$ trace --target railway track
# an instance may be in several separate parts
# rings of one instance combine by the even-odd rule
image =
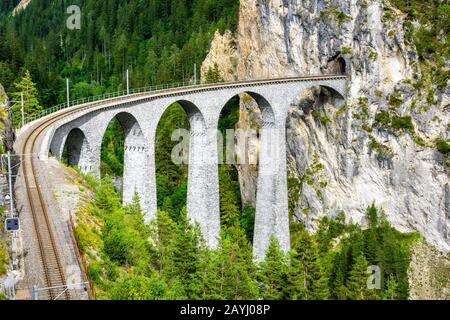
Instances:
[[[46,287],[66,286],[66,278],[62,267],[53,229],[49,218],[47,206],[37,176],[36,159],[23,155],[34,155],[35,145],[38,137],[45,129],[61,117],[56,118],[42,126],[35,128],[26,139],[21,152],[22,169],[29,206],[31,213],[38,246],[41,263],[44,274],[44,282]],[[42,294],[48,299],[70,299],[70,294],[62,288],[48,290]]]
[[[44,274],[43,276],[46,287],[58,287],[66,285],[66,279],[61,261],[57,242],[54,235],[53,226],[50,219],[46,202],[38,179],[37,164],[38,158],[25,156],[39,153],[36,147],[36,143],[41,134],[54,123],[70,115],[105,105],[111,103],[120,103],[128,101],[134,101],[154,96],[159,96],[183,94],[192,91],[213,90],[222,87],[236,86],[237,87],[243,87],[260,83],[261,84],[311,80],[344,78],[345,77],[334,75],[329,76],[304,77],[273,79],[269,79],[257,81],[242,81],[230,83],[208,84],[189,87],[181,87],[166,89],[155,92],[144,92],[102,100],[58,111],[53,115],[44,120],[37,120],[35,124],[27,130],[27,135],[20,151],[22,163],[22,171],[25,183],[29,206],[33,221],[40,258]],[[48,290],[46,293],[46,299],[71,299],[70,294],[62,288]]]
[[[28,201],[39,251],[40,260],[44,272],[43,277],[44,283],[47,288],[52,287],[57,287],[41,294],[40,298],[44,297],[50,300],[59,299],[70,300],[70,293],[62,287],[67,284],[58,249],[48,212],[47,205],[38,178],[36,159],[32,156],[27,155],[37,154],[36,146],[36,142],[42,132],[54,123],[67,116],[84,110],[93,107],[90,105],[74,110],[67,110],[46,121],[32,129],[25,140],[21,152],[22,174],[23,174]]]

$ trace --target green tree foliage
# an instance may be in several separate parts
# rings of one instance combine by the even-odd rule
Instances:
[[[210,253],[211,260],[208,264],[206,276],[204,283],[205,286],[203,298],[212,299],[231,299],[235,300],[248,299],[257,299],[259,296],[257,284],[257,280],[255,276],[257,270],[255,264],[253,263],[252,246],[246,237],[245,233],[240,227],[231,227],[223,230],[219,249]]]
[[[130,69],[130,81],[133,88],[193,79],[193,63],[201,64],[207,53],[213,36],[216,30],[223,32],[227,29],[235,30],[237,25],[239,4],[239,0],[222,0],[218,1],[202,0],[187,1],[175,0],[148,1],[126,0],[97,1],[93,0],[69,2],[31,1],[27,8],[14,17],[9,14],[13,6],[9,0],[1,2],[0,11],[0,82],[4,83],[8,91],[12,89],[21,68],[26,67],[37,83],[42,104],[47,107],[64,102],[65,78],[70,78],[72,85],[71,94],[72,98],[125,89],[125,70]],[[67,15],[64,9],[72,4],[79,5],[82,13],[80,30],[69,30],[66,26]]]
[[[387,280],[386,290],[385,291],[383,295],[383,299],[386,300],[396,300],[398,297],[398,282],[395,277],[395,276],[391,274]]]
[[[44,109],[40,104],[38,98],[38,91],[35,84],[32,79],[29,71],[25,69],[24,75],[18,83],[17,81],[14,85],[16,90],[12,95],[12,99],[17,102],[12,109],[13,113],[13,121],[16,126],[20,123],[21,115],[21,97],[23,93],[24,105],[23,103],[24,110],[24,114],[25,118],[32,116],[38,113]]]
[[[153,260],[155,261],[155,267],[160,274],[176,274],[174,267],[173,257],[174,253],[175,242],[177,238],[177,225],[165,211],[158,211],[157,220],[151,224],[151,238],[154,242]]]
[[[367,300],[371,298],[370,290],[367,286],[367,282],[368,276],[367,270],[369,266],[367,261],[363,254],[360,254],[356,259],[352,269],[350,272],[347,286],[348,290],[348,298],[355,300]]]
[[[109,289],[109,295],[111,300],[170,300],[183,299],[184,295],[181,288],[177,286],[170,286],[160,277],[153,275],[149,277],[141,276],[128,276],[121,278],[114,282]]]
[[[194,226],[185,219],[182,219],[177,230],[177,234],[174,245],[174,252],[173,256],[174,270],[175,274],[170,276],[178,278],[183,286],[185,294],[189,297],[195,299],[200,299],[202,292],[202,282],[201,282],[203,270],[201,262],[207,260],[207,251],[203,244],[202,238],[198,227]],[[185,217],[185,212],[180,216]]]
[[[6,267],[9,261],[9,257],[7,252],[5,248],[4,249],[3,244],[0,240],[0,276],[3,276],[6,272],[7,271]]]
[[[277,240],[273,237],[272,237],[268,248],[266,254],[265,260],[260,265],[260,277],[259,282],[261,286],[260,291],[263,299],[268,300],[279,300],[287,298],[286,293],[286,289],[288,282],[289,267],[287,257],[282,251]],[[294,286],[297,287],[299,283],[295,281]]]
[[[226,226],[234,225],[239,223],[239,219],[241,206],[240,201],[240,191],[239,184],[237,181],[237,172],[233,166],[229,165],[219,165],[219,183],[220,201],[221,223]]]
[[[414,234],[402,234],[391,227],[374,204],[367,211],[368,228],[364,231],[357,225],[344,225],[345,217],[341,211],[335,218],[325,218],[320,222],[319,229],[315,234],[310,234],[300,222],[291,222],[291,250],[289,254],[283,253],[277,241],[272,238],[263,262],[257,264],[252,254],[252,245],[244,228],[238,223],[223,228],[218,249],[207,249],[198,227],[187,221],[185,208],[181,210],[177,220],[172,219],[171,215],[163,211],[159,211],[156,219],[149,225],[145,225],[137,193],[130,204],[123,206],[107,175],[98,183],[89,183],[96,195],[95,201],[90,201],[77,213],[78,221],[76,230],[78,240],[84,253],[88,258],[88,271],[93,281],[98,298],[105,299],[312,299],[406,299],[408,295],[407,271],[410,258],[409,246],[416,237]],[[379,265],[381,272],[382,286],[380,290],[368,289],[367,282],[369,275],[367,269],[370,264]],[[375,264],[368,256],[368,234],[375,231]]]
[[[291,260],[291,267],[289,275],[289,285],[288,292],[291,298],[296,299],[312,300],[319,299],[327,299],[329,294],[328,291],[326,275],[324,273],[321,266],[319,252],[317,248],[317,245],[313,238],[304,228],[300,228],[297,235],[296,240],[292,243]]]
[[[254,234],[255,214],[255,208],[251,206],[245,206],[240,214],[239,225],[245,230],[247,237],[248,240],[252,242]]]
[[[124,130],[117,118],[113,118],[111,122],[108,126],[103,137],[101,148],[101,174],[119,177],[123,176],[124,159],[124,155],[125,135]]]
[[[438,136],[440,137],[436,138],[435,143],[437,150],[444,155],[448,155],[450,152],[450,139],[445,140],[442,136]]]
[[[211,83],[215,83],[223,81],[222,77],[221,79],[219,68],[217,63],[215,63],[214,66],[209,68],[205,76],[205,78],[206,82]]]

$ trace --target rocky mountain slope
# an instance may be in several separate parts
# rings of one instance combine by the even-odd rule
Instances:
[[[287,125],[290,200],[297,218],[306,222],[310,229],[314,230],[316,218],[336,215],[341,209],[355,222],[365,225],[364,210],[373,202],[384,208],[388,220],[401,231],[419,231],[431,243],[444,253],[450,252],[450,197],[448,155],[450,92],[448,77],[449,63],[448,56],[433,67],[443,70],[439,83],[430,74],[430,65],[420,59],[411,31],[419,23],[407,21],[408,16],[388,1],[372,0],[345,1],[341,0],[241,0],[238,33],[216,34],[209,54],[202,66],[203,74],[217,64],[221,77],[226,80],[263,78],[291,75],[308,75],[344,73],[348,75],[348,90],[346,106],[336,109],[326,89],[314,88],[307,92],[300,92],[297,101],[285,101],[292,106]],[[253,165],[239,168],[244,201],[253,202],[257,171]],[[242,109],[255,109],[253,103],[242,103]],[[446,34],[442,29],[442,39],[435,40],[445,44]],[[258,119],[257,112],[243,119]]]

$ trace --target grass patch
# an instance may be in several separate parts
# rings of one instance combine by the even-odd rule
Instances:
[[[414,131],[414,127],[413,125],[411,116],[407,116],[403,117],[397,115],[393,115],[392,118],[391,127],[398,130],[403,129],[412,132]]]
[[[436,148],[440,153],[444,155],[448,155],[450,152],[450,148],[449,139],[445,140],[441,135],[440,137],[436,138],[435,143]]]
[[[330,118],[325,114],[320,112],[321,111],[313,110],[312,112],[312,116],[316,119],[317,119],[325,125],[326,125],[331,122]]]

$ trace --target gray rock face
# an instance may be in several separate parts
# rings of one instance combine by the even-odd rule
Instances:
[[[213,52],[206,59],[205,64],[210,66],[225,61],[226,71],[231,67],[229,61],[236,61],[235,68],[238,79],[251,79],[292,75],[325,74],[345,72],[349,77],[346,107],[336,110],[326,88],[300,92],[296,103],[292,105],[286,122],[287,138],[287,159],[290,176],[302,192],[293,200],[297,218],[304,221],[311,230],[315,229],[317,219],[323,216],[333,216],[341,210],[345,211],[348,218],[365,226],[365,210],[373,202],[384,209],[389,221],[401,231],[418,231],[440,250],[446,253],[450,251],[449,172],[442,154],[437,151],[433,142],[439,135],[448,140],[450,87],[435,91],[431,105],[426,99],[427,93],[434,91],[434,86],[417,88],[412,87],[422,75],[415,47],[405,40],[402,14],[386,1],[372,0],[345,1],[341,0],[241,0],[239,27],[235,39],[237,50],[226,50],[221,46],[222,56]],[[375,126],[375,117],[382,110],[401,116],[411,116],[413,129],[393,130]],[[250,178],[246,178],[245,188],[254,189]],[[249,172],[241,172],[241,177],[249,177]],[[228,58],[222,55],[231,52],[232,56]],[[223,44],[223,38],[213,39]]]

